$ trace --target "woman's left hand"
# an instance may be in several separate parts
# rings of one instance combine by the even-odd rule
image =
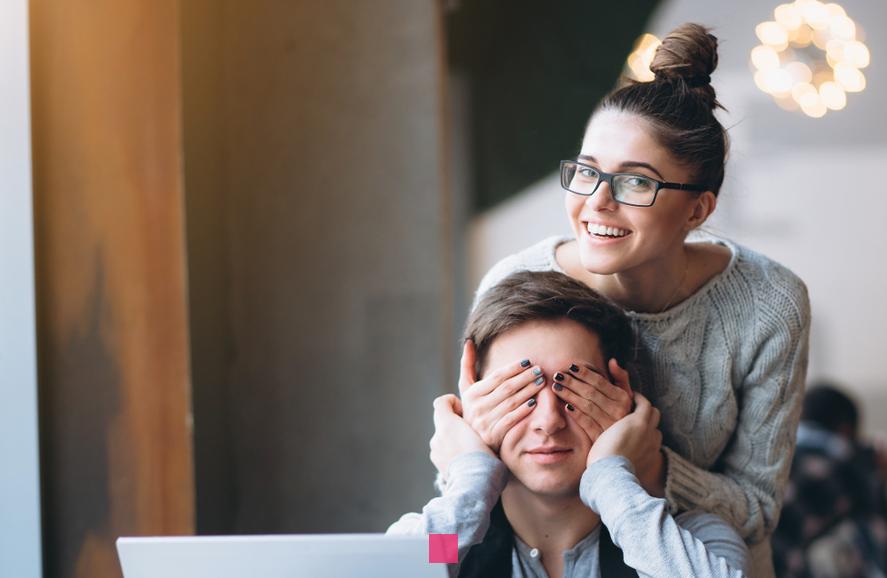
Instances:
[[[635,393],[636,408],[632,413],[617,422],[595,440],[587,458],[588,466],[603,458],[616,455],[624,456],[631,461],[641,484],[650,495],[664,498],[665,474],[665,460],[662,450],[662,435],[658,427],[662,415],[641,393]]]
[[[613,384],[603,375],[581,362],[576,362],[569,368],[555,374],[553,388],[560,399],[586,417],[578,421],[593,442],[604,431],[631,412],[632,406],[632,394],[628,372],[621,368],[615,359],[610,359],[609,364],[609,371],[613,378]]]

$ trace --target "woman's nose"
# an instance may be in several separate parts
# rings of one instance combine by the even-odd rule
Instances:
[[[609,183],[605,181],[601,181],[592,195],[586,198],[585,202],[588,207],[595,210],[614,210],[618,204],[613,197],[612,190]]]

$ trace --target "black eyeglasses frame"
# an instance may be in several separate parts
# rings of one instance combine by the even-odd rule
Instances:
[[[617,199],[613,195],[613,199],[618,203],[630,206],[645,207],[652,206],[655,202],[661,189],[669,189],[684,190],[696,192],[702,192],[708,190],[707,185],[697,184],[689,184],[661,181],[647,175],[635,173],[608,173],[590,165],[581,162],[576,160],[560,160],[560,178],[562,188],[574,194],[589,197],[593,195],[597,190],[602,182],[606,182],[613,191],[613,178],[619,176],[632,176],[644,178],[656,183],[657,187],[653,193],[653,198],[649,204],[639,204],[622,201]],[[575,191],[569,188],[565,179],[565,164],[575,165],[590,169],[599,174],[599,179],[591,193],[583,193]]]

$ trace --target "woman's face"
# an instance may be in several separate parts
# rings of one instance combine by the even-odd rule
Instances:
[[[661,189],[653,206],[639,207],[620,204],[613,200],[609,184],[601,182],[594,194],[589,197],[566,192],[565,203],[568,217],[577,242],[580,261],[585,269],[596,274],[621,273],[655,261],[681,245],[690,229],[699,224],[694,218],[698,204],[698,195],[683,190]],[[627,172],[645,175],[660,181],[691,183],[691,170],[676,163],[668,152],[653,137],[646,121],[636,115],[614,111],[602,111],[595,114],[586,131],[579,157],[579,161],[608,173]],[[609,232],[600,227],[612,227]]]

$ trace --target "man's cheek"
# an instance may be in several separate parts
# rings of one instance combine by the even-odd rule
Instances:
[[[507,431],[503,439],[500,449],[500,458],[505,462],[507,458],[514,458],[518,452],[517,447],[523,435],[525,428],[526,417]]]
[[[593,444],[596,440],[597,436],[593,438],[588,435],[586,431],[575,422],[571,420],[569,427],[578,440],[579,440],[587,446],[589,450]]]

